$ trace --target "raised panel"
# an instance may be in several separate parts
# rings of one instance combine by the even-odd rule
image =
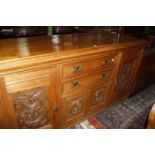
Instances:
[[[105,99],[105,95],[104,88],[101,87],[96,89],[91,90],[91,94],[90,97],[91,95],[90,103],[90,107],[97,106],[95,105],[103,104],[103,103]]]
[[[134,68],[135,64],[135,60],[129,60],[131,61],[127,61],[123,63],[122,64],[120,71],[120,72],[117,78],[117,82],[116,87],[115,87],[117,91],[122,91],[128,89],[130,81],[130,79],[132,75],[133,74],[131,74]]]
[[[48,100],[49,102],[48,95],[48,88],[44,87],[39,87],[41,88],[36,88],[29,90],[19,92],[11,94],[10,93],[11,98],[15,111],[19,127],[22,128],[39,128],[49,124],[48,111],[48,104],[49,106]]]
[[[69,126],[75,123],[75,122],[80,120],[84,118],[86,111],[85,112],[86,104],[86,98],[84,94],[75,94],[73,95],[74,94],[66,96],[63,98],[64,110],[65,116],[64,123],[65,121],[65,126]]]
[[[111,87],[111,83],[113,82],[110,81],[104,84],[102,84],[89,88],[89,114],[92,114],[99,111],[103,110],[103,108],[107,106],[107,98]]]
[[[67,118],[70,118],[78,115],[82,113],[83,107],[83,102],[84,98],[82,97],[80,97],[69,101],[67,113]]]
[[[119,100],[124,98],[128,96],[130,92],[129,92],[131,87],[133,84],[138,65],[139,65],[139,61],[140,57],[138,57],[140,52],[140,50],[139,49],[135,49],[133,50],[129,50],[122,52],[122,54],[119,66],[116,77],[114,81],[114,83],[112,87],[112,92],[110,96],[111,103],[112,102],[117,102]]]

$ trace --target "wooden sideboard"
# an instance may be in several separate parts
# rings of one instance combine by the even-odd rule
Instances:
[[[147,43],[145,41],[125,36],[118,36],[117,34],[103,33],[98,33],[94,34],[84,34],[62,35],[55,35],[51,37],[41,37],[21,38],[0,40],[0,128],[67,128],[108,107],[123,99],[128,97],[135,81],[138,68],[140,66],[143,54],[143,50]]]

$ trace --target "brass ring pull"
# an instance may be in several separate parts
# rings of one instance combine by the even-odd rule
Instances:
[[[71,88],[75,89],[76,88],[80,87],[80,85],[79,81],[73,81],[71,84]]]
[[[74,66],[72,69],[74,73],[77,73],[82,72],[83,65],[81,63],[80,65]]]
[[[108,59],[104,59],[102,63],[102,65],[106,65],[110,64],[110,60]]]

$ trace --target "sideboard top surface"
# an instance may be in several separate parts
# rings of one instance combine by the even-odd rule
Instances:
[[[57,35],[52,35],[52,37],[48,36],[32,37],[23,38],[3,39],[0,40],[0,60],[7,60],[21,58],[29,57],[34,56],[48,54],[55,55],[60,55],[61,53],[74,52],[78,50],[88,49],[89,48],[93,49],[101,47],[120,46],[124,44],[128,44],[129,45],[133,43],[139,43],[144,44],[144,41],[126,36],[116,34],[108,33],[87,33],[83,34],[77,34]]]

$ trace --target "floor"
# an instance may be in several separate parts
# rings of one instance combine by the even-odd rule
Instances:
[[[95,128],[100,129],[145,129],[147,124],[147,121],[150,110],[152,106],[155,102],[155,84],[148,87],[142,91],[131,97],[127,100],[121,102],[99,113],[85,121],[78,124],[73,127],[75,129],[81,129],[86,128],[86,129],[90,128],[91,129]]]

